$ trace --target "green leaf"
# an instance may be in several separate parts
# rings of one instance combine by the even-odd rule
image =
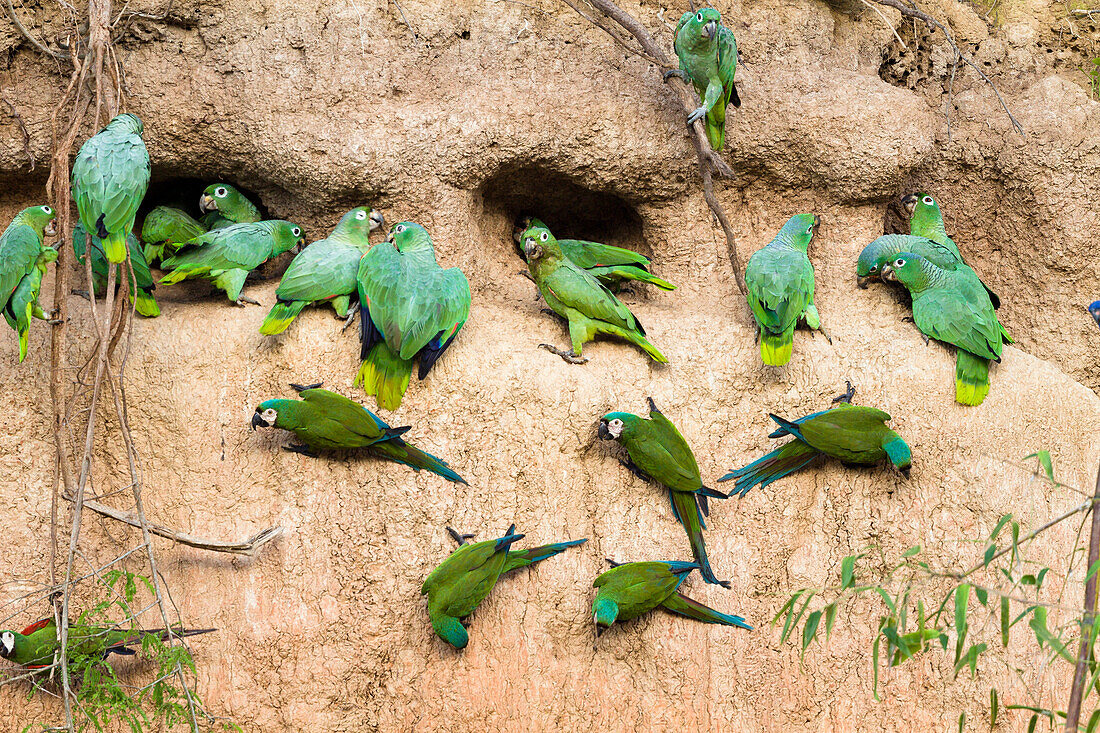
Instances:
[[[852,585],[854,578],[854,569],[857,556],[852,555],[844,557],[842,561],[841,584],[841,589],[847,589]]]
[[[880,633],[875,636],[872,651],[873,675],[873,698],[876,702],[881,701],[877,689],[879,678],[880,654],[880,642],[882,638],[882,634]]]
[[[1041,450],[1024,457],[1024,461],[1028,460],[1032,458],[1037,458],[1040,465],[1047,477],[1052,483],[1056,483],[1053,472],[1052,461],[1049,451],[1045,450]]]
[[[834,602],[825,607],[825,619],[826,639],[828,640],[831,636],[832,631],[836,616],[837,610],[837,604]]]
[[[874,590],[880,595],[892,614],[896,612],[895,604],[886,591],[880,587],[875,587]]]
[[[1027,733],[1034,733],[1038,720],[1038,715],[1032,715],[1027,728]]]
[[[990,693],[990,725],[991,729],[995,727],[999,711],[999,700],[996,688],[991,688]]]
[[[1075,664],[1076,660],[1059,638],[1050,631],[1047,626],[1047,609],[1043,607],[1036,607],[1029,625],[1032,629],[1040,646],[1047,645],[1060,656],[1071,664]]]
[[[794,630],[805,613],[811,600],[816,593],[813,591],[807,591],[800,609],[796,614],[792,613],[788,615],[781,637],[781,642],[786,642],[792,630]]]
[[[997,546],[994,544],[990,544],[987,548],[984,554],[983,559],[983,565],[987,567],[992,560],[997,550]]]
[[[967,612],[970,588],[969,584],[963,583],[955,589],[955,628],[957,640],[956,644],[955,661],[957,665],[960,658],[967,633]]]
[[[1000,623],[1001,637],[1003,646],[1007,648],[1009,641],[1010,621],[1009,623],[1010,609],[1010,599],[1006,596],[1001,596]]]
[[[800,596],[808,590],[802,589],[797,591],[789,598],[772,619],[771,624],[772,626],[776,625],[780,617],[789,611]]]
[[[958,721],[958,733],[962,733],[964,729],[966,721],[966,715],[965,711],[960,714]]]
[[[1012,513],[1008,513],[1001,516],[988,538],[990,542],[994,541],[1000,532],[1012,517]]]
[[[1100,709],[1094,710],[1088,720],[1085,733],[1093,733],[1097,730],[1097,725],[1100,724]]]
[[[823,612],[819,610],[813,612],[808,616],[803,630],[802,639],[802,650],[800,655],[800,659],[804,658],[805,651],[812,642],[816,634],[822,613]]]
[[[988,598],[988,593],[986,589],[982,587],[975,586],[974,591],[975,595],[978,600],[983,606],[987,606]]]
[[[960,658],[956,663],[954,667],[954,673],[956,677],[963,667],[969,666],[972,677],[976,674],[977,659],[987,648],[986,643],[979,643],[970,647]]]
[[[919,544],[911,547],[905,551],[902,555],[903,558],[907,558],[915,556],[921,552],[921,547]]]

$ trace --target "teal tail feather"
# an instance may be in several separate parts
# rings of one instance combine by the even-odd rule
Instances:
[[[803,468],[811,462],[820,452],[800,440],[794,440],[771,452],[749,465],[731,472],[720,478],[719,482],[735,480],[735,488],[732,493],[742,497],[758,484],[762,489],[771,483]]]
[[[692,492],[671,491],[671,502],[674,515],[684,528],[687,534],[694,558],[700,569],[700,574],[707,583],[718,584],[728,588],[730,582],[719,580],[715,575],[709,563],[706,551],[705,543],[702,532],[705,526],[700,505],[701,498]]]
[[[551,544],[536,547],[521,551],[509,551],[502,574],[521,568],[529,566],[563,552],[565,549],[585,543],[587,538]]]
[[[690,618],[707,623],[726,625],[750,630],[754,627],[747,624],[743,617],[732,615],[724,614],[686,597],[677,592],[673,594],[660,605],[674,613]]]
[[[277,302],[266,316],[259,330],[262,335],[274,335],[284,332],[305,307],[307,301],[291,301],[289,302]]]
[[[463,478],[449,467],[446,462],[426,452],[416,448],[398,437],[370,445],[369,451],[417,470],[426,470],[456,483],[468,484]]]

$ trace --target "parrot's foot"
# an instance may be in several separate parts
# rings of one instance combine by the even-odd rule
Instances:
[[[660,413],[660,410],[656,406],[654,400],[650,397],[647,396],[646,398],[650,411],[653,412]]]
[[[927,347],[930,343],[930,337],[922,332],[922,337],[926,346]]]
[[[612,568],[618,567],[624,564],[616,561],[610,558],[605,558],[606,561],[610,564]]]
[[[856,391],[856,390],[850,381],[846,380],[846,392],[838,396],[831,401],[834,403],[840,403],[842,402],[851,404]]]
[[[340,320],[344,320],[344,324],[340,331],[343,332],[354,322],[355,318],[359,313],[359,307],[351,308],[350,307],[347,317]]]
[[[821,332],[826,339],[829,344],[832,345],[833,341],[831,337],[822,325],[818,325],[816,329],[810,331],[812,336],[815,330]]]
[[[71,290],[71,295],[76,295],[85,299],[91,301],[91,296],[87,290],[82,290],[75,289]]]
[[[323,385],[323,382],[314,383],[305,385],[290,383],[289,384],[294,390],[300,393],[304,391],[319,388]]]
[[[527,278],[532,282],[536,282],[534,278],[531,274],[529,270],[525,269],[520,271],[519,270],[519,274]]]
[[[249,297],[242,295],[241,294],[235,302],[235,304],[239,305],[250,304],[259,306],[263,304]]]
[[[670,78],[674,77],[678,77],[683,80],[686,80],[686,77],[683,71],[679,69],[672,69],[664,72],[663,77],[663,82],[667,82]]]
[[[915,319],[911,316],[906,316],[902,318],[903,322],[906,322],[911,323],[915,323]]]
[[[473,534],[461,534],[448,525],[446,529],[450,535],[460,546],[465,544],[467,540],[471,540],[477,535]]]
[[[53,317],[54,313],[51,313],[49,318],[46,319],[45,322],[50,325],[55,326],[61,325],[65,323],[65,319],[57,318]]]
[[[538,346],[547,350],[559,356],[568,363],[575,364],[583,364],[587,363],[588,359],[584,357],[579,356],[572,351],[567,352],[557,348],[550,344],[543,343]]]
[[[625,460],[619,459],[620,464],[638,478],[646,482],[651,481],[650,477],[643,472],[630,460]]]
[[[687,126],[690,127],[694,124],[694,122],[700,119],[705,115],[707,111],[706,107],[699,107],[692,112],[687,118]]]
[[[282,446],[285,451],[302,454],[308,457],[317,457],[317,454],[305,445],[297,444],[290,444],[292,445]]]

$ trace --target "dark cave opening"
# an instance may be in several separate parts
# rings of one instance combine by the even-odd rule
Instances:
[[[160,176],[157,171],[154,167],[153,176],[144,199],[139,209],[134,231],[140,232],[142,223],[146,214],[157,206],[170,206],[178,208],[197,219],[202,216],[198,206],[200,196],[209,185],[216,183],[228,183],[238,190],[258,207],[262,219],[270,219],[270,213],[259,196],[247,187],[230,178],[206,179],[184,176]]]

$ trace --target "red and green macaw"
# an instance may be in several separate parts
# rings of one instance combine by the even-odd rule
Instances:
[[[147,637],[154,637],[165,640],[171,635],[177,637],[186,637],[213,632],[217,629],[195,629],[173,628],[170,633],[167,629],[138,630],[75,624],[70,624],[68,628],[68,649],[76,654],[87,655],[100,654],[106,656],[112,653],[127,656],[137,654],[132,647],[140,646]],[[0,631],[0,657],[29,669],[48,667],[54,662],[54,656],[60,651],[59,631],[53,618],[49,617],[32,624],[19,632],[8,630]]]
[[[601,439],[619,441],[627,450],[631,460],[621,462],[628,469],[645,480],[654,481],[669,489],[673,514],[685,529],[696,561],[705,581],[729,587],[728,581],[719,581],[711,569],[707,556],[703,534],[705,527],[704,515],[709,515],[708,498],[726,499],[728,495],[707,487],[703,484],[695,457],[686,441],[672,422],[659,411],[651,398],[647,398],[650,406],[649,420],[626,412],[610,412],[601,418],[598,433]]]
[[[55,212],[49,205],[29,207],[18,213],[0,237],[0,308],[8,324],[17,332],[19,344],[19,362],[24,361],[28,350],[29,330],[32,317],[43,319],[47,316],[37,303],[42,279],[49,263],[57,259],[58,251],[44,245],[44,236],[56,234]]]
[[[738,61],[738,50],[733,33],[721,23],[721,16],[718,10],[709,7],[683,13],[674,31],[674,49],[679,61],[679,70],[667,71],[664,78],[676,75],[692,83],[703,104],[687,117],[689,127],[696,120],[705,116],[704,125],[709,144],[717,152],[723,147],[727,106],[732,105],[735,109],[741,105],[735,84],[735,74]]]
[[[512,550],[511,546],[526,535],[516,534],[514,523],[502,538],[474,543],[466,543],[474,535],[461,535],[448,526],[447,530],[460,546],[432,571],[422,584],[421,595],[428,595],[428,610],[432,627],[437,635],[457,649],[464,649],[468,643],[468,634],[463,622],[489,594],[501,576],[517,569],[527,567],[560,553],[569,547],[583,544],[587,538],[545,545],[525,550]]]

